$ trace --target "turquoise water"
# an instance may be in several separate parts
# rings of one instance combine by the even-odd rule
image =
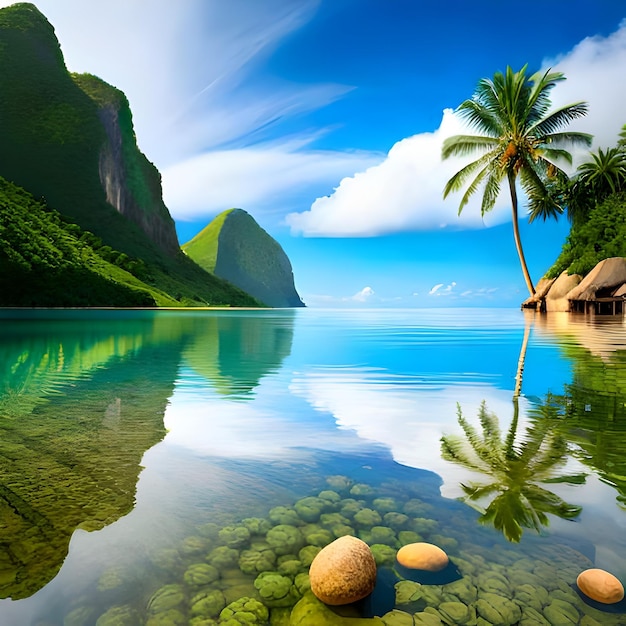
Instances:
[[[407,573],[394,572],[384,599],[354,609],[362,616],[382,615],[395,608],[412,616],[446,602],[468,607],[468,617],[439,615],[450,623],[540,623],[533,610],[550,623],[626,624],[619,604],[609,614],[585,603],[572,587],[578,571],[593,566],[607,569],[626,583],[626,333],[623,319],[524,313],[514,310],[412,310],[312,311],[68,311],[4,312],[0,325],[0,542],[0,623],[4,626],[97,626],[209,624],[218,617],[200,606],[198,596],[218,589],[227,601],[256,594],[253,573],[241,571],[241,553],[267,541],[267,528],[283,521],[297,528],[302,544],[277,552],[269,569],[292,577],[292,601],[266,601],[274,624],[289,624],[288,612],[305,590],[306,559],[298,553],[304,545],[320,546],[348,531],[392,551],[379,553],[379,572],[392,571],[394,551],[411,536],[446,548],[462,579],[451,585],[406,583],[394,598],[393,585]],[[330,490],[336,494],[317,513],[293,520],[294,503]],[[237,543],[219,531],[253,517],[264,521],[247,522],[252,536]],[[463,424],[468,424],[489,448],[481,460],[474,458]],[[216,567],[217,580],[193,577],[199,563]],[[237,555],[224,563],[214,555],[230,541]],[[343,526],[320,517],[320,512],[341,514]],[[354,515],[359,509],[372,510],[370,523]],[[482,404],[493,417],[481,424],[478,415]],[[170,601],[154,597],[169,584]],[[444,454],[442,436],[456,452]],[[485,496],[469,500],[480,484]],[[514,400],[516,381],[521,382],[521,396]],[[496,595],[502,606],[486,608]]]

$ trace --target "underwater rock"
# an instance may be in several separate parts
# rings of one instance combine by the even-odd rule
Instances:
[[[140,623],[139,616],[135,609],[126,605],[114,606],[101,615],[96,622],[96,626],[135,626]]]
[[[405,567],[412,569],[418,569],[430,571],[439,571],[443,569],[448,565],[449,561],[448,557],[442,549],[432,544],[424,542],[419,542],[403,546],[398,552],[396,556],[399,563]]]
[[[350,617],[339,615],[309,592],[304,595],[298,602],[292,610],[290,620],[290,626],[386,626],[385,622],[379,617],[368,618]]]
[[[249,597],[243,597],[226,606],[220,613],[220,623],[224,622],[228,624],[245,624],[248,626],[265,626],[269,618],[269,612],[266,606],[256,599]]]
[[[289,607],[294,605],[300,597],[300,595],[289,577],[281,575],[275,572],[263,572],[257,576],[254,582],[254,586],[258,591],[263,603],[268,607]]]
[[[376,562],[368,545],[361,540],[351,536],[344,536],[336,540],[321,550],[312,562],[309,572],[311,589],[317,598],[330,605],[340,605],[352,603],[365,597],[371,593],[374,588],[376,579]]]
[[[318,521],[322,513],[326,510],[330,503],[328,501],[318,497],[309,496],[299,500],[294,504],[294,508],[301,520],[308,523],[314,523]]]
[[[205,563],[197,563],[191,565],[185,572],[183,577],[186,584],[190,587],[197,588],[209,585],[219,579],[220,575],[219,571],[215,566]]]
[[[298,528],[285,524],[279,524],[271,529],[266,536],[266,540],[269,545],[277,555],[296,554],[306,543],[304,537]]]
[[[579,589],[587,596],[593,600],[606,604],[613,604],[621,601],[624,597],[624,588],[621,582],[615,576],[604,570],[596,568],[591,568],[580,573],[576,581]]]
[[[226,606],[226,600],[223,593],[219,590],[209,589],[200,592],[193,597],[190,603],[190,613],[192,617],[200,616],[205,617],[218,617],[220,613]]]

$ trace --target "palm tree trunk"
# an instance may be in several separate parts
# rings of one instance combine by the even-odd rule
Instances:
[[[526,262],[522,247],[519,230],[518,215],[518,204],[515,183],[515,174],[511,169],[508,173],[508,179],[512,204],[512,215],[514,238],[524,278],[531,297],[535,295],[535,291]]]

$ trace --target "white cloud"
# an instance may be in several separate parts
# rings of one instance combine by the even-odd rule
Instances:
[[[332,195],[316,199],[309,211],[289,214],[286,219],[293,232],[311,236],[371,236],[412,229],[430,230],[449,227],[474,228],[504,222],[510,210],[504,200],[483,220],[480,215],[478,200],[466,207],[459,218],[458,213],[459,196],[443,201],[442,193],[446,182],[463,164],[459,159],[441,160],[441,148],[445,138],[463,132],[463,126],[451,110],[446,110],[439,128],[433,133],[425,133],[404,139],[393,146],[384,160],[364,171],[342,180]]]
[[[365,302],[369,300],[375,293],[371,287],[367,286],[354,295],[351,299],[357,302]]]
[[[594,134],[593,149],[604,148],[615,144],[620,129],[626,122],[626,113],[624,109],[624,69],[626,65],[626,19],[616,32],[607,37],[590,37],[583,40],[569,52],[557,59],[546,60],[544,65],[564,73],[566,80],[558,84],[552,92],[552,100],[555,107],[583,100],[589,104],[589,111],[586,116],[572,123],[571,128],[577,130]]]
[[[443,283],[440,283],[435,285],[430,289],[429,294],[430,295],[434,295],[439,289],[443,287]]]
[[[456,215],[460,194],[443,201],[442,193],[445,183],[461,165],[460,159],[441,161],[441,148],[444,138],[465,131],[451,110],[445,110],[440,127],[435,132],[418,134],[397,142],[380,163],[342,180],[331,195],[316,199],[308,211],[287,215],[287,221],[293,232],[309,236],[372,236],[407,230],[433,230],[444,227],[461,228],[475,228],[483,225],[480,215],[478,194],[465,208],[460,218]],[[626,121],[624,110],[624,68],[626,64],[626,21],[616,33],[606,38],[596,37],[586,39],[561,58],[545,64],[565,73],[567,80],[557,85],[551,93],[554,107],[586,99],[591,107],[588,116],[572,124],[571,129],[595,134],[595,147],[614,144],[619,130]],[[493,225],[510,220],[510,208],[503,192],[493,212],[487,215],[484,224]],[[576,155],[578,162],[582,157],[582,152]]]
[[[327,151],[302,150],[302,140],[279,143],[268,143],[240,149],[212,151],[182,161],[163,170],[164,200],[176,219],[190,219],[207,216],[232,207],[248,208],[277,210],[288,201],[294,190],[302,191],[312,185],[329,184],[338,176],[371,163],[374,158],[371,154],[359,152],[348,153]]]

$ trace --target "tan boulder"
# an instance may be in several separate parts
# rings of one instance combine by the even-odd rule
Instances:
[[[418,542],[405,545],[398,551],[396,557],[399,563],[405,567],[412,569],[417,569],[435,572],[443,569],[448,565],[449,561],[447,554],[442,549],[435,545],[424,542]]]
[[[546,306],[546,311],[551,312],[566,312],[570,311],[570,304],[568,295],[580,282],[582,278],[577,274],[568,275],[566,271],[563,271],[550,288],[545,298]]]
[[[376,579],[376,565],[374,557],[368,545],[358,538],[347,535],[337,539],[322,549],[315,557],[310,567],[309,574],[311,590],[318,599],[329,605],[342,605],[352,603],[365,597],[373,591]]]
[[[577,584],[580,591],[593,600],[606,604],[613,604],[621,601],[624,597],[624,588],[621,582],[613,575],[601,569],[592,568],[584,571],[577,577]]]

